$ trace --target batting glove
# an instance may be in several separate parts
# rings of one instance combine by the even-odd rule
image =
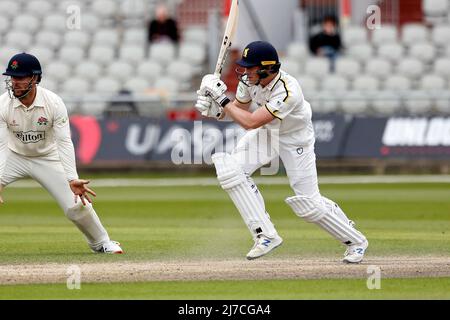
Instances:
[[[223,108],[220,106],[215,102],[213,102],[211,97],[209,96],[202,95],[202,94],[201,90],[197,91],[198,97],[195,107],[203,116],[212,117],[219,119],[221,119],[223,112]]]
[[[223,107],[231,101],[225,94],[227,87],[225,83],[216,75],[212,74],[208,74],[203,77],[202,82],[200,88],[200,92],[205,95],[210,97],[214,100],[222,107]]]

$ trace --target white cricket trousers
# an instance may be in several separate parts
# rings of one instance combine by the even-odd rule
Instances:
[[[79,198],[75,205],[74,195],[70,188],[62,165],[60,161],[46,159],[45,157],[29,157],[23,156],[9,150],[3,174],[0,181],[3,186],[7,186],[17,180],[29,177],[36,181],[49,192],[63,210],[67,218],[73,222],[80,230],[84,235],[91,249],[98,250],[102,244],[110,240],[107,232],[101,223],[95,211],[89,202],[84,207]]]
[[[245,173],[251,176],[256,170],[267,164],[272,162],[271,167],[277,167],[278,163],[278,159],[281,159],[288,177],[290,185],[296,195],[302,195],[314,198],[320,199],[316,166],[316,156],[314,150],[314,145],[300,146],[295,139],[295,133],[291,136],[280,136],[263,128],[249,131],[240,139],[232,155],[241,166]]]

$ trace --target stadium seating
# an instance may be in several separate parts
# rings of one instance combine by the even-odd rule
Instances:
[[[4,67],[11,56],[21,51],[26,51],[38,56],[44,68],[44,77],[41,85],[64,94],[85,94],[114,95],[124,88],[135,94],[161,93],[165,95],[183,92],[194,93],[201,75],[210,70],[207,64],[209,35],[206,25],[192,24],[183,27],[180,44],[164,43],[153,43],[149,45],[147,39],[147,23],[156,0],[34,0],[26,1],[1,0],[0,5],[0,62]],[[310,100],[316,112],[344,112],[352,114],[376,113],[381,114],[411,113],[421,115],[433,112],[450,114],[450,103],[441,92],[450,92],[450,5],[448,0],[423,0],[424,23],[406,23],[399,27],[383,23],[382,29],[369,30],[363,25],[346,25],[341,30],[344,50],[335,62],[333,72],[329,59],[311,55],[306,42],[293,41],[279,50],[283,69],[298,79],[306,98]],[[73,110],[100,114],[106,103],[99,103],[91,109],[83,104],[72,105]],[[82,13],[79,27],[69,25],[68,15],[79,9]]]

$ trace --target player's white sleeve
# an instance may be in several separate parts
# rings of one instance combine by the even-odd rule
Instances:
[[[6,121],[4,120],[2,116],[0,116],[0,181],[3,174],[6,162],[7,155],[8,141],[8,130]]]
[[[78,178],[76,167],[75,153],[73,143],[71,137],[69,120],[67,110],[61,99],[58,103],[54,117],[53,127],[55,140],[60,158],[62,164],[66,174],[67,180],[70,181]]]
[[[289,114],[295,107],[301,101],[299,96],[290,91],[284,86],[281,90],[277,90],[270,98],[268,102],[265,104],[265,108],[275,117],[281,120]]]

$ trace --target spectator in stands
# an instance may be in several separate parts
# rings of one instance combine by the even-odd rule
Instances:
[[[149,43],[164,41],[170,41],[174,43],[178,43],[179,39],[179,33],[177,23],[174,19],[170,17],[168,11],[167,7],[163,4],[159,4],[156,8],[155,13],[155,18],[150,21],[148,28],[148,39]]]
[[[340,36],[337,30],[337,22],[335,17],[331,16],[326,16],[322,22],[322,31],[312,36],[309,41],[309,46],[312,53],[317,56],[321,56],[329,58],[331,63],[331,71],[334,71],[334,63],[340,52],[342,48],[342,44]]]

